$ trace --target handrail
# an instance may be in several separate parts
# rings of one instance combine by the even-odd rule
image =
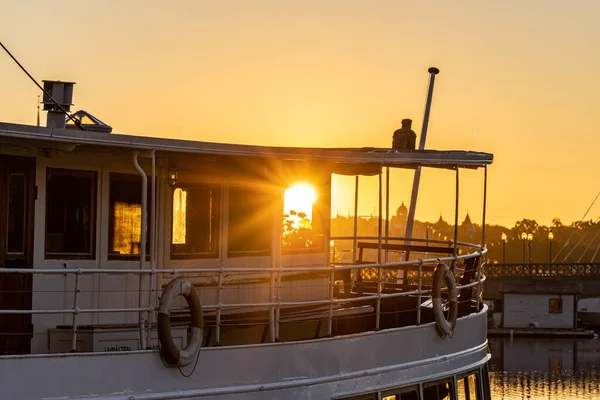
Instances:
[[[330,277],[328,298],[314,300],[282,301],[279,295],[269,297],[269,301],[249,303],[222,303],[222,299],[217,299],[217,304],[206,304],[201,307],[205,310],[216,309],[219,317],[221,309],[246,308],[244,309],[263,308],[273,308],[327,305],[329,309],[327,320],[328,337],[332,334],[333,314],[333,306],[337,304],[351,304],[370,300],[375,301],[406,296],[417,296],[421,305],[421,297],[431,295],[431,289],[423,289],[423,266],[440,262],[448,262],[474,258],[478,258],[476,273],[471,282],[457,286],[457,290],[478,288],[478,298],[486,276],[483,272],[483,257],[488,249],[472,244],[465,244],[465,246],[478,250],[472,253],[456,256],[413,260],[409,261],[389,262],[347,265],[277,267],[279,275],[286,272],[323,272]],[[182,268],[152,269],[84,268],[61,269],[1,268],[0,273],[20,274],[65,275],[74,274],[76,278],[72,308],[54,309],[11,310],[0,309],[0,314],[73,314],[72,345],[74,351],[78,332],[77,323],[77,314],[124,313],[130,312],[145,313],[155,313],[157,308],[150,303],[148,307],[116,308],[80,308],[81,278],[85,275],[112,274],[133,274],[141,276],[145,274],[159,274],[163,276],[185,273],[214,273],[219,275],[219,287],[223,286],[222,277],[224,273],[269,273],[273,274],[273,268],[254,267],[246,268]],[[336,298],[334,290],[334,273],[339,271],[373,269],[398,269],[418,265],[418,284],[416,290],[391,293],[383,293],[380,286],[376,292],[352,297]],[[278,315],[270,324],[275,324],[275,334],[279,331],[280,319]],[[217,318],[216,341],[220,341],[220,318]],[[416,324],[421,324],[421,310],[418,306]],[[381,274],[378,273],[377,285],[382,286]],[[382,311],[375,309],[376,322]]]
[[[153,274],[152,269],[105,269],[93,268],[59,269],[10,268],[4,268],[0,269],[0,273],[47,274],[56,274],[60,275],[77,273],[84,274]],[[371,268],[396,269],[403,266],[418,265],[420,260],[413,261],[404,261],[381,263],[334,265],[336,271]],[[168,268],[164,269],[158,269],[156,273],[166,274],[189,273],[217,273],[221,271],[221,268]],[[442,261],[462,260],[481,256],[488,252],[486,250],[455,257],[438,257],[426,259],[421,259],[424,264]],[[329,272],[332,266],[318,267],[311,267],[295,266],[293,267],[282,267],[278,269],[284,272]],[[249,273],[258,272],[272,272],[274,269],[267,267],[235,267],[223,269],[228,272],[245,272]]]
[[[519,263],[514,264],[487,264],[486,269],[488,277],[498,278],[511,277],[566,277],[589,276],[600,276],[600,263],[533,263],[529,264]]]

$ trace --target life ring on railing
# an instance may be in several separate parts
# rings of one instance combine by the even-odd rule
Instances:
[[[161,298],[158,313],[158,333],[160,345],[160,352],[166,364],[173,366],[183,367],[192,363],[200,349],[202,342],[204,324],[200,298],[196,290],[189,280],[182,278],[176,278],[171,281],[164,290]],[[170,323],[170,318],[173,300],[178,296],[183,296],[186,300],[191,313],[191,335],[188,335],[188,342],[186,348],[180,349],[176,346],[173,340]]]
[[[433,277],[433,296],[432,300],[433,306],[433,311],[438,331],[443,338],[447,336],[452,337],[457,320],[458,306],[458,301],[456,283],[454,275],[451,268],[447,264],[439,262],[436,268]],[[447,319],[443,310],[441,294],[442,285],[445,280],[448,292],[448,301],[449,309]]]

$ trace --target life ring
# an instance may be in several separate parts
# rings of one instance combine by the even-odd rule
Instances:
[[[433,304],[433,311],[438,331],[443,338],[447,336],[452,337],[457,320],[458,306],[458,298],[455,278],[450,267],[444,263],[439,263],[435,270],[433,278],[433,296],[432,300]],[[441,295],[442,283],[445,281],[448,293],[448,301],[449,309],[447,319],[444,313]]]
[[[160,352],[165,362],[170,366],[176,366],[181,367],[186,366],[192,363],[200,349],[202,343],[204,322],[200,298],[193,285],[187,279],[181,278],[176,278],[171,281],[164,290],[161,298],[158,313],[158,333],[160,344]],[[187,346],[183,349],[179,349],[176,345],[173,340],[170,323],[170,319],[172,304],[174,300],[177,296],[183,296],[186,300],[191,313],[191,335],[188,335],[188,341]]]

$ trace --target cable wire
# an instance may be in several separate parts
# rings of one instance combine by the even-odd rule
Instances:
[[[565,263],[568,258],[575,250],[587,236],[591,229],[587,229],[589,230],[585,230],[584,234],[582,236],[575,245],[563,259],[563,261],[561,262]],[[593,223],[596,224],[600,221],[600,217]],[[573,231],[573,233],[577,231],[577,229],[576,227]]]
[[[577,261],[577,263],[580,263],[584,256],[590,248],[600,233],[600,229],[597,229],[597,230],[594,236]],[[589,261],[592,262],[593,260]]]
[[[570,243],[570,241],[572,237],[576,231],[576,229],[574,229],[567,240],[551,261],[553,262],[557,259],[560,254]],[[581,219],[581,221],[585,220],[585,218],[589,212],[600,195],[600,191],[599,191],[590,205],[584,215]]]
[[[51,96],[32,76],[23,66],[12,54],[4,45],[0,40],[0,45],[13,60],[21,69],[34,83],[62,112],[66,114],[69,119],[80,129],[85,131],[86,129],[81,125],[81,121],[71,115]]]

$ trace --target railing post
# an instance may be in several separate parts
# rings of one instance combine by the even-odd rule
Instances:
[[[275,294],[275,272],[272,267],[270,273],[270,293],[269,300],[270,304],[269,309],[269,316],[270,338],[270,342],[275,342],[275,301],[276,303]]]
[[[79,300],[79,295],[80,291],[79,287],[79,283],[81,272],[81,268],[78,268],[75,277],[74,299],[73,302],[72,338],[72,347],[71,351],[76,352],[77,336],[78,330],[77,319],[79,311],[79,306],[78,308]]]
[[[221,314],[222,310],[222,296],[223,276],[224,268],[222,264],[218,273],[217,299],[216,320],[216,325],[215,329],[216,333],[216,344],[219,345],[220,343]]]
[[[279,269],[277,274],[276,285],[276,292],[277,302],[275,316],[275,335],[276,341],[279,341],[280,324],[281,302],[281,284],[282,270],[283,266],[282,265],[281,260],[279,260]]]
[[[481,280],[482,272],[484,264],[483,259],[483,254],[480,254],[479,258],[478,256],[477,278],[478,283],[477,288],[476,309],[478,313],[480,306],[480,301],[482,294],[483,288]]]
[[[383,190],[382,183],[382,167],[380,164],[379,181],[379,193],[378,226],[378,257],[377,280],[377,289],[376,312],[376,323],[375,330],[380,330],[381,299],[381,288],[382,284],[381,280],[382,274],[381,268],[382,264],[382,210],[383,206],[382,191]]]
[[[357,247],[358,225],[358,202],[359,176],[357,175],[355,179],[355,186],[354,209],[354,215],[353,238],[353,264],[356,265],[357,261]],[[354,288],[357,277],[362,271],[359,269],[355,269],[356,274],[352,275],[352,270],[350,270],[350,279],[351,283],[350,292]]]
[[[485,246],[485,240],[486,222],[487,200],[487,166],[488,165],[484,166],[484,178],[483,201],[482,224],[481,247]],[[505,250],[505,246],[506,242],[503,242],[503,251]]]
[[[421,258],[418,261],[418,282],[417,313],[417,325],[420,325],[421,317],[421,312],[422,290],[422,266],[423,262]]]
[[[452,273],[456,276],[456,269],[458,250],[457,245],[458,247],[458,222],[459,216],[458,218],[459,208],[459,168],[457,164],[456,169],[456,181],[455,186],[456,184],[455,192],[456,190],[455,197],[455,210],[454,233],[454,244],[452,266]]]
[[[335,274],[334,270],[335,266],[331,263],[330,270],[331,268],[329,282],[330,280],[329,289],[329,304],[328,327],[328,337],[332,337],[333,319],[333,314],[334,296]]]
[[[389,188],[390,174],[390,170],[389,165],[386,169],[386,202],[385,209],[386,207],[385,216],[385,244],[387,245],[389,242],[389,224],[390,220],[389,216],[390,210],[390,201]],[[389,252],[386,248],[385,255],[385,263],[387,264],[389,261]],[[389,271],[390,270],[386,269],[384,279],[387,283],[389,276]]]

